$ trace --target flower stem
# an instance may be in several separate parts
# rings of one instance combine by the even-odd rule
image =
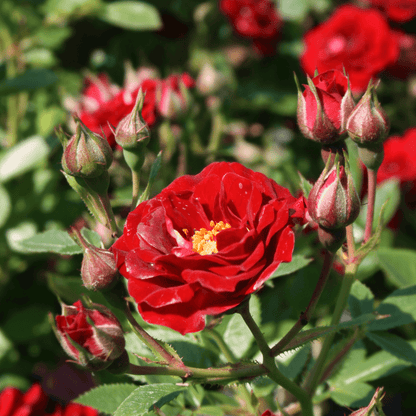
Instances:
[[[334,254],[328,251],[326,251],[323,265],[320,276],[310,301],[305,311],[301,313],[298,320],[291,329],[271,350],[271,356],[277,356],[284,348],[301,330],[309,321],[317,304],[322,293],[328,278],[334,258]]]
[[[135,171],[131,170],[132,176],[132,198],[131,211],[132,211],[136,208],[139,197],[140,183],[140,171]]]
[[[127,318],[131,325],[135,333],[141,340],[158,358],[164,360],[166,363],[171,365],[175,368],[177,368],[179,362],[182,369],[183,364],[180,359],[175,357],[170,353],[160,344],[144,330],[134,318],[127,303],[125,310],[125,313]],[[157,371],[161,370],[155,370],[156,372],[150,374],[159,374]],[[167,372],[162,374],[168,374]]]
[[[370,239],[372,233],[372,229],[374,213],[375,198],[376,188],[376,183],[377,173],[378,169],[367,169],[368,179],[368,198],[367,213],[365,229],[364,236],[364,243]]]
[[[271,379],[295,396],[299,402],[301,406],[303,416],[313,416],[312,402],[306,391],[299,386],[280,372],[277,367],[274,358],[271,354],[271,350],[266,341],[263,334],[249,312],[249,307],[248,302],[237,312],[239,312],[252,333],[263,356],[263,366],[267,368],[269,378]]]
[[[326,337],[317,360],[304,384],[305,388],[312,397],[321,379],[324,370],[324,366],[330,349],[333,343],[335,333],[331,333]],[[342,314],[347,304],[349,294],[355,278],[356,271],[358,266],[354,262],[346,265],[346,270],[336,304],[334,313],[331,321],[331,325],[338,325]]]
[[[170,375],[185,378],[190,378],[201,379],[201,381],[229,380],[240,380],[246,378],[251,378],[267,374],[266,368],[262,365],[258,364],[239,364],[218,368],[207,368],[207,369],[191,367],[184,367],[180,368],[169,366],[139,366],[130,364],[129,369],[126,373],[138,375]]]
[[[355,245],[353,233],[353,224],[351,224],[346,227],[346,238],[347,242],[348,258],[348,262],[352,262],[355,256]]]
[[[220,111],[215,111],[213,115],[211,132],[207,149],[208,153],[207,159],[207,163],[213,162],[216,157],[216,153],[217,153],[221,143],[221,139],[224,126],[224,122],[223,117]]]

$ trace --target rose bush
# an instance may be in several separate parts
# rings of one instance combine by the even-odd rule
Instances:
[[[303,93],[299,91],[298,98],[297,118],[299,127],[305,137],[309,138],[324,144],[329,144],[339,139],[340,134],[344,132],[347,119],[354,107],[354,102],[351,95],[348,90],[348,78],[338,70],[330,70],[316,76],[311,80],[313,85],[304,85],[305,89]],[[310,90],[313,86],[314,91]]]
[[[378,10],[372,9],[366,10],[350,5],[345,5],[338,8],[329,19],[306,33],[304,37],[305,50],[301,58],[301,64],[305,72],[311,76],[317,68],[321,72],[333,69],[343,70],[343,66],[349,76],[352,92],[361,92],[365,90],[371,78],[375,76],[398,59],[399,55],[399,47],[397,37],[392,35],[392,31],[383,15]]]
[[[399,22],[403,23],[408,21],[416,17],[416,2],[413,0],[366,0],[369,4],[379,8],[385,12],[389,19]]]
[[[128,279],[128,291],[137,302],[139,311],[145,321],[169,327],[183,334],[202,330],[205,326],[205,316],[222,313],[238,305],[250,294],[259,289],[281,263],[291,261],[294,244],[294,233],[292,229],[296,222],[303,222],[305,203],[303,198],[296,199],[284,188],[262,174],[254,172],[237,163],[212,163],[196,176],[186,175],[175,180],[157,196],[140,204],[127,218],[123,234],[112,247],[121,274]]]

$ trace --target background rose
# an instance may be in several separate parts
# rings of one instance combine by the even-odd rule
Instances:
[[[342,70],[344,66],[349,76],[352,92],[361,92],[365,90],[370,79],[375,76],[389,65],[394,63],[398,59],[399,53],[399,47],[397,37],[392,35],[392,31],[382,14],[376,10],[366,10],[350,5],[345,5],[338,8],[329,19],[308,32],[304,35],[305,50],[301,58],[301,65],[306,73],[313,76],[315,70],[322,72],[332,69]]]
[[[405,132],[403,136],[391,136],[384,144],[384,159],[378,171],[377,181],[381,182],[394,177],[399,179],[402,184],[408,182],[414,183],[413,189],[416,187],[416,128],[410,128]]]
[[[128,291],[135,299],[143,319],[150,323],[165,325],[184,334],[202,330],[205,325],[205,315],[219,314],[236,306],[244,300],[247,295],[257,290],[271,275],[280,263],[291,261],[294,244],[294,235],[292,228],[296,222],[302,221],[304,213],[304,198],[296,199],[284,188],[262,174],[254,172],[237,163],[212,163],[197,176],[185,176],[178,178],[153,199],[143,202],[128,216],[123,235],[112,247],[121,274],[128,279]]]
[[[370,4],[379,8],[385,12],[390,19],[402,23],[408,21],[412,19],[416,16],[416,2],[413,0],[365,0]]]

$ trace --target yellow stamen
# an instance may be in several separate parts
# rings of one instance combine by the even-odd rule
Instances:
[[[193,247],[193,251],[198,253],[201,255],[207,255],[215,253],[218,253],[217,244],[216,240],[214,237],[221,231],[228,228],[231,228],[231,225],[222,221],[215,223],[213,220],[209,223],[213,230],[206,230],[204,227],[196,231],[192,237]]]

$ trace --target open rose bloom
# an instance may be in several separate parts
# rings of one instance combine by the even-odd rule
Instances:
[[[293,225],[303,221],[305,204],[303,197],[296,199],[284,188],[262,174],[254,172],[237,163],[220,162],[209,165],[199,175],[179,177],[153,199],[144,202],[128,215],[123,234],[112,247],[121,274],[127,278],[129,294],[137,301],[139,311],[146,322],[170,327],[183,334],[202,330],[205,326],[205,316],[220,314],[238,305],[250,294],[258,290],[273,273],[281,262],[291,261],[294,244]]]

